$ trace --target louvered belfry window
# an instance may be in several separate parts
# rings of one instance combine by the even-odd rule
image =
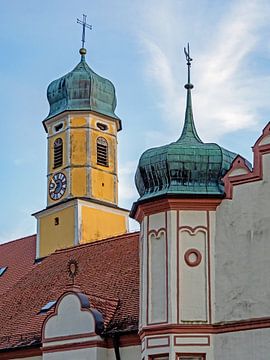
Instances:
[[[57,138],[54,143],[54,168],[58,168],[58,167],[62,166],[63,162],[63,142],[61,138]]]
[[[108,167],[109,166],[108,161],[108,144],[106,140],[102,137],[98,137],[97,140],[97,164],[99,165]]]

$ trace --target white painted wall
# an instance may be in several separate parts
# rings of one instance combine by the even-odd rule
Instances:
[[[149,218],[145,217],[142,222],[141,226],[140,239],[140,252],[141,250],[140,257],[140,302],[140,321],[139,328],[142,328],[143,325],[146,325],[147,321],[147,276],[148,272],[147,257],[147,242],[146,240],[148,235],[147,234],[147,225],[148,219]]]
[[[221,359],[224,360],[230,360],[234,359],[241,360],[269,360],[270,356],[270,329],[263,329],[259,330],[247,331],[221,334],[215,336],[213,340],[214,342],[214,351],[215,355],[214,359],[217,360]]]
[[[169,303],[168,310],[168,319],[169,323],[177,323],[177,310],[178,306],[177,291],[177,233],[178,229],[177,218],[177,211],[173,210],[167,212],[167,227],[168,249],[168,305]]]
[[[141,227],[141,253],[140,257],[141,265],[141,294],[140,299],[141,303],[140,324],[140,328],[147,325],[157,323],[165,323],[168,314],[168,323],[174,324],[179,322],[207,322],[209,319],[209,292],[208,263],[209,252],[208,245],[208,230],[211,242],[214,235],[215,227],[215,213],[213,210],[209,216],[209,225],[207,218],[207,211],[183,211],[172,210],[165,212],[161,212],[144,218]],[[202,261],[198,266],[192,267],[188,266],[184,259],[185,252],[193,247],[199,251],[202,257]],[[146,313],[148,307],[148,314],[149,324],[147,324]],[[166,236],[167,238],[167,249],[168,255],[166,260]],[[147,292],[149,295],[149,306],[147,306]],[[168,284],[166,287],[166,270]]]
[[[161,213],[154,214],[149,216],[149,231],[153,230],[157,231],[161,228],[165,228],[165,212],[159,212]]]
[[[202,334],[190,334],[186,333],[178,334],[171,334],[165,333],[160,335],[154,336],[147,336],[146,342],[147,346],[141,355],[147,360],[151,356],[155,356],[161,354],[168,354],[169,358],[164,359],[176,360],[176,354],[184,354],[188,353],[193,354],[206,354],[206,360],[218,360],[223,359],[223,357],[215,358],[213,352],[213,344],[212,335]],[[194,355],[194,359],[196,358]],[[234,358],[238,360],[238,358]]]
[[[120,351],[121,359],[135,360],[139,360],[140,359],[141,351],[141,347],[139,346],[132,346],[128,347],[120,348]]]
[[[188,211],[180,211],[179,226],[188,226],[192,228],[194,228],[198,226],[207,226],[207,212],[205,211],[194,211],[190,210]]]
[[[263,180],[255,182],[234,186],[232,200],[224,200],[217,210],[216,227],[215,254],[215,266],[216,270],[215,277],[215,322],[246,319],[269,316],[270,312],[270,263],[269,259],[270,249],[270,155],[268,154],[263,156]]]
[[[91,359],[96,360],[106,360],[106,349],[94,348],[84,348],[86,349],[71,350],[67,351],[63,351],[48,353],[43,354],[43,360],[75,360],[73,359],[80,360],[87,360]]]

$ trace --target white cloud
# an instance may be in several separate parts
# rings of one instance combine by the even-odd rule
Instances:
[[[237,130],[255,126],[259,119],[257,109],[268,105],[268,99],[258,91],[253,91],[259,85],[269,91],[269,86],[263,79],[263,75],[254,74],[254,69],[248,71],[248,62],[251,56],[257,51],[263,35],[262,29],[270,21],[270,5],[266,0],[248,1],[229,1],[222,17],[216,24],[212,24],[210,19],[204,19],[204,28],[202,34],[190,32],[190,39],[196,56],[192,70],[192,75],[195,86],[193,98],[196,125],[202,138],[206,140],[216,141],[224,134]],[[145,74],[153,83],[153,87],[158,89],[160,101],[158,105],[163,112],[167,124],[169,117],[171,127],[166,128],[171,132],[184,117],[184,98],[183,83],[179,83],[178,76],[180,65],[179,47],[185,44],[186,29],[190,26],[185,16],[173,6],[165,6],[163,1],[155,2],[155,6],[148,5],[145,9],[147,14],[142,21],[142,29],[140,33],[141,43],[145,53]],[[204,38],[208,32],[209,39]],[[196,24],[196,17],[192,20]]]
[[[138,197],[138,193],[137,192],[134,184],[134,180],[135,170],[137,166],[137,161],[128,161],[128,162],[121,164],[120,163],[119,172],[119,202],[123,204],[123,206],[130,207],[132,201]]]

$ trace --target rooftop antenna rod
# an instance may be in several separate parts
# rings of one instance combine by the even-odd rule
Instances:
[[[77,18],[77,24],[78,22],[81,26],[82,24],[83,29],[82,34],[82,48],[84,48],[85,44],[85,28],[87,28],[91,30],[92,30],[92,25],[89,24],[88,25],[86,21],[87,15],[83,14],[83,20],[81,20]]]

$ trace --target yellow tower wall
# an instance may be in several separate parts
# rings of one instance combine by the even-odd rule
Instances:
[[[86,168],[73,168],[71,171],[71,192],[72,196],[77,197],[83,197],[87,196],[87,172]]]
[[[117,170],[117,157],[116,159],[117,150],[116,127],[111,124],[107,121],[108,130],[106,132],[102,132],[98,131],[95,127],[91,132],[91,172],[90,176],[91,180],[91,196],[96,199],[110,202],[116,204],[118,203],[118,194],[117,187],[118,189]],[[108,148],[109,166],[106,167],[98,165],[96,161],[97,157],[97,147],[96,145],[98,137],[102,137],[106,140],[108,144]],[[93,121],[93,127],[95,124]]]
[[[86,134],[87,136],[85,129],[73,129],[70,131],[71,155],[71,166],[78,165],[82,166],[86,166],[87,162],[87,149]]]
[[[117,199],[115,189],[116,185],[115,184],[115,177],[111,174],[104,171],[102,172],[96,169],[92,169],[91,172],[91,180],[92,196],[97,199],[107,201],[112,203],[116,203]]]
[[[50,128],[50,131],[48,137],[48,173],[54,173],[59,171],[63,168],[67,166],[67,150],[68,152],[67,145],[67,134],[65,130],[67,126],[67,122],[66,119],[64,119],[58,123],[63,123],[63,127],[62,130],[58,133],[53,133],[53,127]],[[54,169],[54,143],[57,138],[61,138],[63,142],[63,164],[60,168]]]
[[[48,169],[47,173],[48,181],[48,207],[35,215],[38,221],[38,236],[37,257],[43,257],[55,251],[81,243],[91,242],[122,234],[128,232],[128,211],[118,208],[117,132],[119,128],[119,123],[111,118],[91,112],[67,112],[45,121],[45,126],[48,133]],[[60,172],[66,176],[66,191],[61,198],[54,200],[49,197],[49,183],[53,176]],[[102,137],[108,142],[108,166],[97,165],[97,137]],[[54,143],[57,138],[61,138],[63,143],[63,165],[54,169]],[[57,217],[60,224],[55,223]]]
[[[81,225],[82,223],[81,232],[81,243],[86,243],[107,238],[126,233],[128,229],[127,228],[127,214],[122,214],[111,211],[104,210],[82,206],[81,213]]]
[[[69,247],[74,245],[75,231],[75,225],[74,221],[75,217],[75,209],[72,205],[70,207],[58,210],[51,213],[45,214],[38,219],[39,223],[39,257],[43,257],[53,252],[57,249],[61,249]],[[60,224],[56,225],[56,218],[58,218],[59,223]]]

